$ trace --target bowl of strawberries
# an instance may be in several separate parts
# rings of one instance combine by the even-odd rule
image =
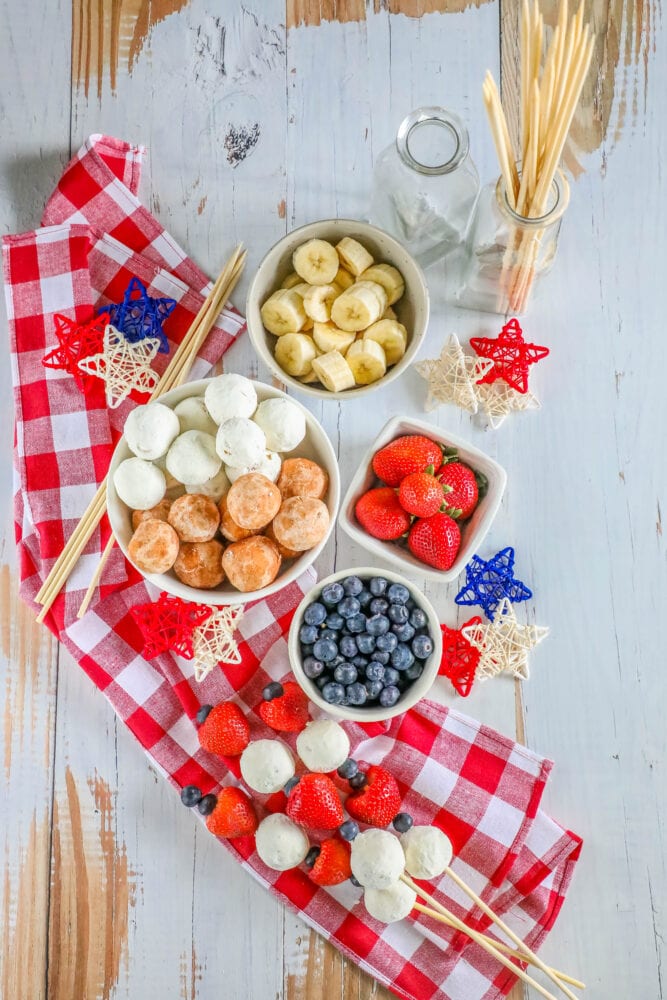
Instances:
[[[486,454],[462,439],[422,421],[398,417],[390,420],[381,431],[362,460],[342,503],[339,522],[346,533],[368,551],[405,571],[410,568],[435,581],[448,582],[460,574],[487,534],[500,505],[507,479],[505,470]]]

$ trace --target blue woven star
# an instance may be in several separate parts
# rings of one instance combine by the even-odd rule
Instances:
[[[502,600],[506,598],[513,603],[524,601],[532,597],[532,591],[521,581],[514,578],[514,563],[515,555],[513,547],[508,547],[501,550],[489,560],[485,560],[475,554],[466,568],[466,578],[465,585],[454,598],[457,605],[480,605],[488,618],[492,620]]]
[[[158,338],[160,342],[159,353],[169,353],[169,344],[161,326],[176,306],[176,300],[169,298],[153,298],[148,295],[146,288],[138,278],[132,277],[121,303],[105,306],[99,312],[108,314],[112,325],[121,332],[129,343],[136,343],[147,338]]]

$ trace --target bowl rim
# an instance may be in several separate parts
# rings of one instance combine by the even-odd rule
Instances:
[[[428,695],[437,677],[442,656],[442,635],[439,617],[430,601],[412,581],[393,570],[380,570],[372,566],[361,566],[337,571],[319,580],[302,598],[293,616],[288,635],[288,653],[291,669],[297,682],[311,701],[332,717],[358,723],[384,722],[403,714]],[[353,708],[331,705],[322,698],[316,686],[303,672],[298,645],[298,633],[306,607],[319,596],[323,588],[331,583],[352,575],[361,577],[370,576],[383,576],[393,582],[404,584],[427,614],[434,644],[434,651],[425,663],[424,671],[407,692],[404,701],[402,696],[392,708]],[[454,700],[447,692],[445,704],[452,705]]]
[[[329,476],[329,484],[327,504],[330,514],[329,526],[323,539],[312,549],[304,553],[306,560],[303,564],[300,559],[295,559],[287,571],[278,575],[272,583],[259,590],[248,592],[235,591],[228,593],[216,589],[208,590],[193,588],[166,574],[147,574],[134,564],[119,536],[121,527],[117,511],[123,507],[129,509],[117,495],[113,482],[113,473],[124,457],[133,457],[123,434],[115,446],[108,470],[106,492],[107,510],[112,533],[125,558],[147,582],[161,590],[188,601],[220,606],[246,604],[268,597],[288,586],[310,567],[323,550],[333,532],[340,508],[340,472],[334,448],[326,432],[314,414],[299,401],[290,396],[283,390],[257,379],[250,379],[256,387],[260,385],[267,395],[262,398],[287,398],[301,409],[305,416],[307,428],[315,427],[321,438],[326,457],[322,462]],[[215,374],[206,378],[194,380],[173,388],[154,400],[172,406],[190,396],[203,396],[206,387]]]
[[[385,386],[401,375],[408,367],[421,346],[426,334],[430,317],[430,295],[423,269],[411,253],[392,235],[379,227],[364,221],[345,218],[316,220],[293,229],[282,237],[267,250],[257,265],[246,296],[245,311],[246,324],[250,340],[255,350],[274,376],[297,391],[318,399],[355,399]],[[318,226],[333,224],[342,227],[348,226],[359,227],[368,234],[377,234],[391,243],[396,250],[407,257],[415,271],[423,301],[424,318],[419,331],[414,331],[402,358],[377,382],[337,392],[333,392],[304,383],[286,373],[277,363],[267,344],[265,327],[260,323],[261,330],[257,330],[252,316],[253,302],[257,298],[256,287],[261,273],[268,260],[284,243],[300,233],[305,236],[311,236]]]
[[[507,473],[503,466],[483,451],[457,435],[421,420],[407,416],[396,416],[390,418],[378,433],[364,454],[352,478],[341,502],[338,518],[339,525],[350,538],[372,554],[408,572],[418,573],[427,579],[440,583],[449,583],[461,574],[475,550],[481,545],[498,513],[507,483]],[[470,457],[471,464],[478,463],[493,471],[495,484],[490,482],[489,492],[481,502],[487,504],[479,523],[461,548],[449,570],[438,570],[420,562],[408,552],[404,553],[391,543],[374,538],[362,530],[354,518],[354,504],[361,492],[362,484],[368,473],[374,452],[401,434],[418,432],[431,437],[439,443],[452,445]]]

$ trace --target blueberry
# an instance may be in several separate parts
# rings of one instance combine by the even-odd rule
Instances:
[[[385,668],[381,663],[375,662],[371,662],[366,669],[366,678],[370,681],[383,681],[385,673]]]
[[[409,619],[410,623],[415,629],[422,628],[427,624],[427,617],[424,611],[420,608],[414,608],[411,613]]]
[[[391,653],[396,647],[398,643],[398,640],[396,636],[393,632],[387,632],[386,634],[382,635],[377,638],[376,647],[380,652]]]
[[[415,661],[404,673],[405,678],[411,681],[418,679],[421,675],[423,671],[423,664],[417,661]]]
[[[361,579],[357,576],[348,576],[342,582],[342,584],[345,594],[352,597],[358,597],[358,596],[364,588]]]
[[[376,700],[383,688],[383,683],[381,679],[377,680],[371,680],[367,679],[363,682],[367,692],[368,700],[371,701]]]
[[[183,787],[181,791],[181,800],[183,804],[189,808],[198,804],[202,798],[202,791],[196,786],[191,784]]]
[[[372,661],[385,667],[389,662],[390,657],[390,653],[382,651],[377,650],[372,654],[371,659]]]
[[[384,682],[385,686],[395,685],[399,679],[399,672],[395,668],[391,667],[385,667]]]
[[[434,646],[433,640],[427,634],[420,634],[413,639],[411,646],[412,652],[418,659],[423,660],[427,659],[431,654],[433,652]]]
[[[389,629],[390,625],[389,619],[385,616],[380,614],[376,614],[367,620],[367,633],[376,637],[386,633]]]
[[[337,683],[345,686],[354,684],[356,682],[358,675],[356,668],[350,663],[344,663],[337,666],[334,671],[334,679]]]
[[[351,634],[359,634],[365,631],[366,627],[366,616],[360,613],[347,619],[346,623],[347,629]]]
[[[201,726],[206,720],[213,707],[213,706],[207,704],[201,706],[196,715],[196,720],[197,724]]]
[[[321,602],[314,602],[305,609],[304,616],[304,621],[309,625],[319,626],[324,622],[327,616],[327,609]]]
[[[340,639],[339,646],[340,653],[346,658],[352,659],[358,652],[356,640],[351,636],[344,636]]]
[[[305,865],[311,870],[319,856],[321,852],[320,847],[315,845],[309,849],[306,856],[304,860]]]
[[[360,655],[356,655],[351,661],[358,670],[361,670],[366,668],[369,662],[367,657]]]
[[[358,770],[358,773],[349,779],[349,784],[353,789],[357,790],[365,786],[368,780],[366,774]]]
[[[331,682],[331,675],[327,672],[316,678],[315,683],[319,690],[321,691],[325,685]]]
[[[329,662],[328,667],[330,671],[336,670],[335,669],[346,662],[346,658],[339,653],[335,656],[333,660]]]
[[[407,642],[411,641],[415,634],[415,630],[413,626],[408,623],[401,625],[396,625],[392,626],[392,631],[400,642]]]
[[[303,664],[302,664],[304,673],[309,679],[313,680],[321,675],[324,669],[324,663],[312,656],[304,657]]]
[[[295,775],[287,781],[283,787],[283,791],[286,796],[289,796],[290,791],[299,783],[299,776]]]
[[[338,603],[337,608],[339,614],[343,616],[343,618],[348,619],[359,613],[360,609],[360,605],[358,601],[355,597],[346,597]]]
[[[417,605],[415,601],[412,597],[406,602],[406,606],[411,612]]]
[[[372,653],[376,646],[376,638],[367,632],[363,632],[362,634],[356,636],[355,644],[357,645],[358,651],[364,655],[368,655]]]
[[[406,670],[411,666],[414,661],[414,657],[409,647],[403,643],[399,643],[395,650],[391,653],[391,663],[394,668],[400,671]]]
[[[354,886],[358,888],[362,888],[362,884],[358,881],[354,875],[351,875],[349,879],[349,880]]]
[[[345,698],[345,689],[341,684],[330,681],[322,687],[322,695],[324,700],[331,704],[339,705],[342,704]]]
[[[351,758],[347,758],[337,769],[337,773],[341,778],[348,779],[357,774],[359,769],[356,761]]]
[[[385,614],[390,604],[383,598],[374,598],[370,603],[369,607],[369,611],[373,614]]]
[[[204,816],[211,814],[215,808],[217,803],[217,797],[213,794],[208,794],[200,799],[197,805],[198,811]]]
[[[413,825],[413,818],[408,813],[400,812],[393,818],[393,825],[395,830],[400,833],[406,833]]]
[[[344,597],[344,591],[342,586],[339,582],[334,582],[324,587],[321,593],[321,598],[324,604],[329,607],[332,607],[338,604]]]
[[[313,655],[314,644],[308,644],[302,643],[300,649],[301,647],[301,654],[303,658]]]
[[[385,578],[379,577],[373,577],[369,583],[369,588],[372,594],[376,597],[378,597],[385,593],[388,586],[388,582]]]
[[[349,685],[346,692],[348,704],[352,706],[360,706],[364,705],[367,699],[367,692],[363,683],[357,681]]]
[[[262,694],[264,701],[270,701],[281,696],[285,692],[281,684],[277,682],[271,682],[264,687]]]
[[[338,829],[338,833],[343,840],[350,841],[354,840],[359,833],[359,826],[354,820],[347,820],[340,825]]]
[[[334,630],[326,628],[321,630],[318,634],[318,639],[328,639],[333,641],[337,643],[339,638],[339,630]]]
[[[379,696],[380,704],[384,707],[391,707],[397,703],[401,693],[399,688],[394,685],[389,685],[383,689]]]
[[[303,624],[299,631],[299,639],[301,643],[314,644],[317,640],[319,636],[319,630],[315,625]]]
[[[405,604],[410,598],[409,590],[403,584],[394,583],[388,588],[387,595],[391,603],[398,604]]]
[[[326,616],[325,623],[329,630],[338,631],[344,626],[344,618],[336,611],[332,611]]]
[[[364,588],[358,595],[356,595],[362,609],[368,607],[368,606],[372,600],[372,595],[370,591]]]
[[[391,604],[387,612],[387,615],[392,623],[398,625],[402,625],[408,622],[409,616],[409,612],[405,605]]]
[[[314,653],[317,659],[321,660],[325,663],[329,663],[336,657],[338,650],[337,644],[329,638],[324,638],[317,641],[314,646]]]

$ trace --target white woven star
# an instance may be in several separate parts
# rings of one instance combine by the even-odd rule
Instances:
[[[158,352],[161,342],[156,338],[147,338],[131,344],[113,325],[108,324],[105,329],[102,353],[80,360],[77,366],[83,371],[105,381],[107,403],[110,408],[116,408],[134,390],[147,393],[152,392],[159,380],[159,375],[151,367],[151,363]]]
[[[502,424],[510,412],[520,410],[539,409],[541,404],[536,396],[529,391],[523,394],[518,392],[502,380],[498,378],[495,382],[475,385],[474,390],[481,410],[487,415],[491,427],[495,429]]]
[[[451,334],[437,359],[430,359],[417,363],[414,367],[418,374],[428,382],[428,393],[425,405],[425,410],[431,410],[444,403],[453,403],[476,414],[478,408],[478,401],[475,390],[475,382],[487,374],[494,365],[494,361],[465,355],[456,334]]]
[[[529,677],[528,652],[548,635],[549,631],[547,627],[519,624],[510,599],[504,598],[499,605],[492,622],[470,625],[462,628],[462,634],[481,654],[477,672],[477,677],[486,678],[503,673],[525,680]]]
[[[221,608],[213,607],[211,616],[193,631],[193,639],[195,680],[200,683],[218,663],[240,664],[241,657],[238,645],[233,636],[243,616],[244,606],[229,606]]]

